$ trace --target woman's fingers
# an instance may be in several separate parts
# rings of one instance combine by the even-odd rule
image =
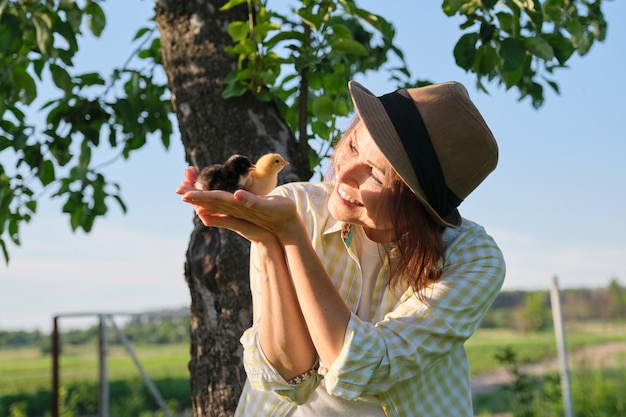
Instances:
[[[185,180],[177,187],[176,192],[178,194],[184,194],[189,191],[195,190],[195,182],[198,175],[198,171],[196,167],[190,166],[184,170]]]
[[[189,182],[197,176],[197,170],[190,169],[185,172],[187,180],[178,187],[177,192],[182,195],[182,200],[193,205],[196,211],[205,224],[221,227],[233,228],[229,225],[219,226],[215,223],[225,224],[225,220],[208,217],[204,220],[201,216],[224,216],[241,219],[271,232],[280,238],[289,231],[289,226],[299,219],[293,201],[285,197],[273,196],[259,196],[243,190],[237,190],[234,194],[226,191],[218,190],[205,191],[196,189]],[[203,211],[199,211],[201,207]]]
[[[230,216],[212,214],[201,208],[197,208],[196,213],[205,226],[215,227],[228,229],[253,242],[260,242],[268,239],[272,239],[273,235],[267,230],[259,226],[245,220]]]
[[[191,166],[186,168],[184,172],[186,180],[190,182],[191,183],[195,183],[196,180],[198,176],[198,170],[195,166]]]
[[[185,202],[204,207],[208,210],[216,213],[225,208],[232,205],[235,201],[233,194],[226,191],[218,190],[213,190],[207,191],[203,190],[199,190],[195,188],[188,189],[183,195],[181,199]]]

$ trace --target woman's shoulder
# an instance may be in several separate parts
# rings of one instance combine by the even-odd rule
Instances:
[[[446,228],[442,237],[447,251],[457,250],[463,248],[478,247],[490,247],[496,249],[498,248],[497,244],[492,236],[487,232],[483,226],[467,219],[463,218],[462,223],[458,228]]]

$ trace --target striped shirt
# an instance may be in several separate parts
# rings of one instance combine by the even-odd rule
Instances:
[[[393,289],[387,286],[391,259],[385,259],[373,290],[369,320],[360,319],[356,314],[362,289],[362,282],[358,260],[350,250],[352,235],[350,227],[332,218],[327,209],[328,196],[333,187],[325,183],[291,183],[275,189],[274,193],[290,198],[295,202],[316,252],[346,304],[353,312],[347,326],[343,348],[338,357],[323,375],[317,373],[299,385],[292,386],[270,365],[260,346],[257,326],[261,303],[259,267],[254,245],[251,252],[250,278],[253,301],[253,325],[242,336],[244,366],[248,377],[235,416],[287,416],[293,408],[307,400],[323,379],[329,394],[351,400],[373,396],[378,398],[386,415],[392,417],[425,416],[473,416],[469,367],[463,344],[474,332],[502,286],[505,270],[502,253],[480,225],[464,220],[459,229],[446,228],[442,236],[446,249],[442,278],[422,292],[426,301],[420,301],[411,288]]]

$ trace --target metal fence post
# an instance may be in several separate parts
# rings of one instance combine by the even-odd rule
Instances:
[[[51,410],[52,417],[59,417],[59,356],[60,352],[58,324],[58,316],[53,316],[53,327],[51,337],[52,374],[52,387]]]
[[[552,281],[550,295],[555,335],[557,344],[557,352],[558,356],[563,400],[565,417],[574,417],[574,412],[571,395],[566,343],[564,328],[562,321],[562,316],[557,278],[555,275]]]
[[[107,336],[106,315],[102,314],[98,315],[99,325],[99,347],[98,351],[99,361],[99,417],[109,417],[109,388],[107,368],[108,342]]]

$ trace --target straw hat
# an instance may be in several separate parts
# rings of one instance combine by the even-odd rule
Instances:
[[[495,169],[498,157],[498,148],[494,137],[481,115],[470,99],[467,91],[461,83],[450,82],[417,88],[403,89],[378,97],[356,81],[350,81],[349,87],[352,98],[359,116],[367,128],[375,142],[395,170],[437,222],[445,227],[458,227],[461,223],[461,217],[457,209],[458,205]]]

